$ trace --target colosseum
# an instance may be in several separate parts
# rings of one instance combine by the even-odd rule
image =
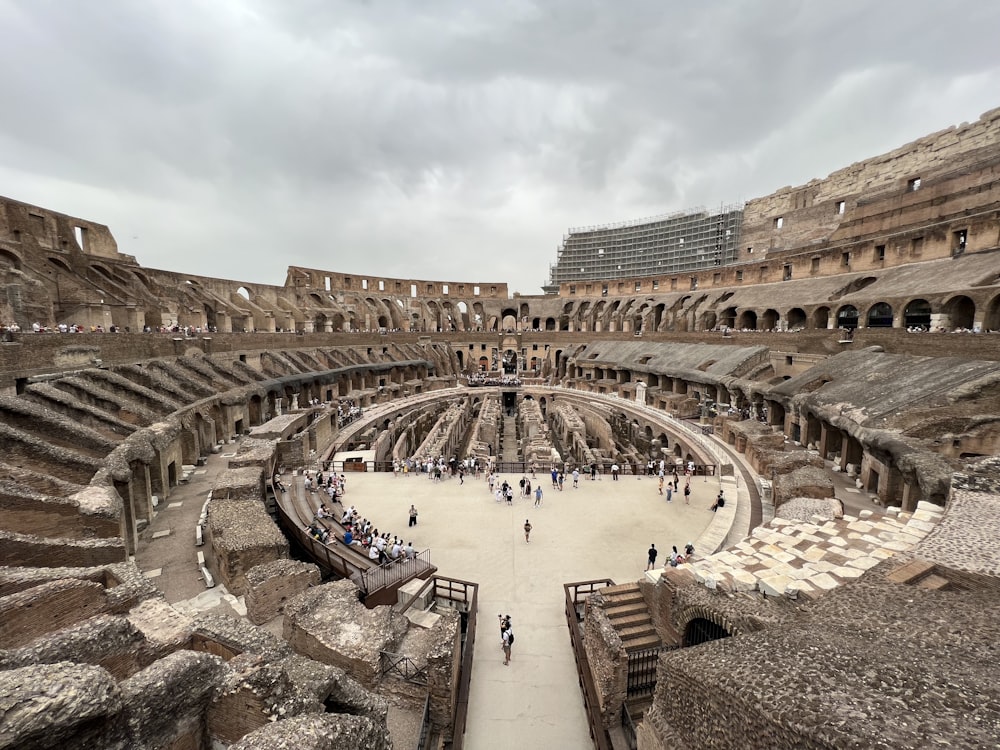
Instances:
[[[645,488],[683,508],[681,484],[718,499],[700,517],[690,547],[622,578],[619,544],[558,581],[562,594],[537,605],[557,620],[550,655],[570,665],[570,681],[546,689],[571,698],[577,732],[597,748],[979,748],[999,746],[1000,537],[1000,109],[816,179],[712,214],[694,213],[568,232],[544,295],[514,294],[502,280],[404,279],[292,266],[281,284],[265,284],[148,268],[120,251],[107,225],[0,198],[0,323],[0,432],[0,748],[452,748],[507,745],[473,740],[479,655],[492,645],[497,584],[447,566],[448,555],[374,541],[362,489],[443,476],[441,493],[503,473],[549,487],[604,479],[609,499]],[[575,747],[535,727],[530,711],[507,720],[521,747]],[[541,664],[520,676],[522,691],[545,679]],[[659,523],[644,511],[631,522]]]

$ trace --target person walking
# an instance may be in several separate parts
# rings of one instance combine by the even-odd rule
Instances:
[[[501,638],[502,642],[502,647],[504,655],[504,665],[509,665],[511,658],[511,649],[514,638],[512,629],[508,622],[506,629],[502,630]]]
[[[417,525],[418,511],[412,503],[409,512],[409,522],[408,526],[411,527]]]
[[[532,526],[527,518],[524,524],[524,531],[526,543],[530,543],[530,533],[532,529]]]
[[[684,496],[685,504],[689,504],[689,501],[691,492],[690,483],[686,483],[683,494]]]
[[[534,507],[538,508],[540,506],[543,495],[543,492],[541,486],[537,486],[534,493],[535,497]]]
[[[655,568],[655,564],[658,553],[654,543],[652,543],[648,551],[648,561],[646,571],[650,570]]]

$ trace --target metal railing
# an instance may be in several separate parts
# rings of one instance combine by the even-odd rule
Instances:
[[[580,623],[579,607],[588,596],[600,589],[615,584],[611,579],[604,579],[564,584],[565,602],[565,613],[578,674],[579,683],[581,687],[590,735],[597,750],[612,750],[610,735],[603,725],[598,694],[595,686],[584,646]]]
[[[383,678],[390,673],[395,674],[412,683],[422,685],[428,685],[427,665],[420,666],[408,656],[380,650],[381,674]]]
[[[391,560],[377,567],[370,567],[362,573],[362,578],[365,592],[370,595],[389,586],[395,585],[409,580],[432,567],[430,560],[430,549],[425,549],[415,555],[414,559],[407,559]]]
[[[637,750],[637,745],[636,726],[628,709],[627,704],[623,704],[621,714],[621,727],[627,746],[631,750]]]
[[[657,679],[656,670],[660,654],[667,649],[663,647],[656,647],[628,653],[627,676],[627,696],[631,698],[650,695],[655,691]]]
[[[429,750],[431,746],[432,728],[430,712],[430,696],[429,692],[426,698],[422,715],[421,723],[416,750]]]

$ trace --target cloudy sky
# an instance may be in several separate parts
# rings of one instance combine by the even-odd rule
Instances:
[[[853,2],[748,1],[448,0],[0,0],[0,194],[109,225],[121,249],[149,267],[281,285],[288,265],[409,278],[509,282],[513,291],[537,294],[566,229],[737,202],[800,183],[1000,106],[1000,3],[978,0]]]

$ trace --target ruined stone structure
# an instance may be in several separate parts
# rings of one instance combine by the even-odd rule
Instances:
[[[308,571],[290,572],[287,591],[274,578],[288,563],[282,540],[263,508],[264,484],[278,465],[301,466],[345,432],[329,405],[381,407],[379,419],[351,426],[351,438],[388,462],[424,452],[490,458],[512,450],[519,461],[641,468],[651,456],[722,472],[740,460],[768,480],[779,519],[833,530],[868,518],[801,520],[828,493],[827,469],[848,475],[878,515],[891,513],[904,528],[881,528],[900,549],[868,568],[831,556],[838,584],[821,595],[791,582],[798,567],[750,543],[751,566],[789,565],[750,581],[729,557],[645,581],[640,591],[659,643],[678,647],[658,659],[656,687],[638,731],[641,746],[778,747],[911,746],[933,734],[957,746],[992,746],[999,735],[991,654],[997,613],[997,469],[985,457],[1000,453],[1000,334],[1000,278],[1000,109],[971,124],[943,131],[815,181],[751,201],[744,207],[736,262],[690,273],[565,282],[554,295],[510,297],[505,283],[398,279],[292,267],[283,284],[268,285],[145,268],[119,249],[105,226],[8,199],[0,201],[0,436],[0,697],[23,708],[0,719],[0,745],[23,747],[272,746],[307,730],[318,747],[342,747],[351,736],[386,747],[385,704],[370,692],[375,661],[336,664],[338,649],[307,617],[319,594]],[[292,646],[243,621],[181,615],[128,560],[141,546],[152,515],[207,456],[246,434],[206,507],[205,568],[232,589],[255,588],[254,620],[283,613]],[[418,644],[388,623],[383,645],[423,655],[436,715],[445,722],[455,664],[455,621],[443,616],[434,642]],[[589,626],[606,721],[615,721],[622,653],[607,627]],[[704,556],[766,521],[757,503],[742,519],[727,505]],[[683,427],[686,418],[713,432],[736,455],[727,458]],[[519,382],[468,388],[472,373]],[[178,706],[169,716],[155,710],[167,697]],[[797,560],[806,550],[771,544]],[[934,506],[930,531],[915,525]],[[341,601],[344,618],[364,619]],[[760,533],[786,533],[772,521]]]

